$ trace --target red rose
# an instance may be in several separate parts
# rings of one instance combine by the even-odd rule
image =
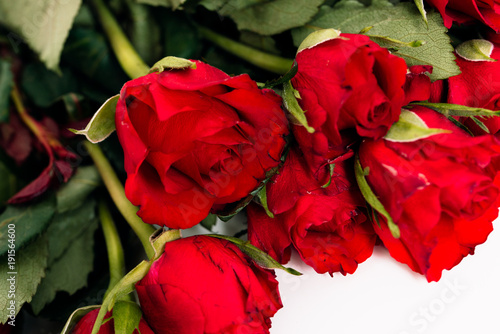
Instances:
[[[335,162],[332,179],[328,181],[329,175],[325,175],[324,188],[309,174],[302,156],[295,150],[291,150],[283,168],[268,184],[268,204],[275,217],[271,219],[259,205],[252,204],[247,208],[249,241],[269,254],[279,262],[285,263],[289,260],[292,245],[297,250],[304,262],[320,273],[340,272],[344,275],[355,271],[358,264],[366,260],[372,253],[376,238],[372,228],[366,217],[356,206],[364,206],[364,201],[355,185],[353,187],[353,175],[347,172],[354,169],[347,162]]]
[[[456,62],[459,66],[462,72],[460,75],[454,76],[449,78],[445,86],[442,81],[437,81],[433,83],[434,91],[438,92],[431,100],[434,102],[445,102],[473,107],[482,108],[498,111],[500,108],[500,61],[470,61],[463,58],[457,54]],[[480,120],[488,127],[490,133],[496,134],[500,131],[500,117],[480,118]],[[486,133],[467,117],[460,120],[475,134],[483,134]],[[497,60],[500,60],[500,48],[495,46],[490,57]]]
[[[496,0],[427,0],[428,3],[437,8],[443,18],[445,26],[449,29],[451,27],[453,22],[463,23],[473,18],[494,29],[495,31],[500,32],[500,1]]]
[[[189,228],[205,218],[209,211],[217,212],[227,204],[235,202],[245,197],[265,179],[267,171],[277,166],[285,143],[284,136],[288,133],[287,122],[281,107],[281,98],[270,90],[260,90],[247,74],[232,77],[206,64],[196,61],[196,69],[168,70],[161,73],[153,73],[126,83],[122,89],[116,112],[116,125],[118,136],[125,153],[125,168],[128,176],[125,187],[126,195],[133,204],[140,206],[138,214],[146,223],[164,225],[173,228]]]
[[[136,284],[136,288],[144,315],[156,334],[169,333],[175,334],[192,333],[268,333],[271,326],[270,318],[282,307],[276,279],[273,271],[264,269],[256,265],[231,242],[206,236],[195,236],[166,243],[164,254],[153,264],[145,278]]]
[[[451,131],[411,142],[393,142],[383,139],[375,141],[369,140],[362,143],[359,152],[360,163],[363,169],[369,168],[367,179],[369,184],[400,230],[401,235],[399,239],[393,237],[386,223],[380,218],[381,227],[374,226],[376,232],[395,259],[408,265],[412,270],[424,274],[430,282],[440,280],[442,270],[454,268],[467,254],[473,254],[475,246],[485,241],[492,228],[492,222],[498,215],[498,200],[499,190],[494,182],[500,154],[499,144],[492,135],[472,137],[457,127],[440,114],[424,107],[416,107],[412,109],[430,128],[437,128]]]
[[[386,50],[370,40],[366,35],[342,34],[339,38],[330,39],[299,51],[296,57],[298,72],[291,81],[293,86],[300,94],[299,102],[310,126],[316,130],[313,134],[308,133],[305,127],[294,125],[293,130],[299,144],[314,171],[321,167],[325,161],[336,156],[337,152],[332,153],[332,146],[342,145],[341,131],[354,128],[360,136],[372,138],[381,138],[398,118],[404,101],[404,92],[402,87],[405,82],[407,68],[404,60],[392,55]]]
[[[95,309],[86,314],[75,326],[71,332],[73,334],[92,334],[92,329],[99,313],[99,309]],[[114,320],[112,319],[102,324],[98,334],[114,334]],[[154,333],[143,319],[141,318],[139,325],[139,330],[134,330],[133,334],[154,334]],[[111,317],[111,313],[110,312],[105,316],[105,320]]]

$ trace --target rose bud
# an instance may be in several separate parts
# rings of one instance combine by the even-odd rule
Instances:
[[[404,101],[403,85],[405,84],[407,69],[405,62],[402,58],[394,56],[364,35],[349,34],[333,35],[329,34],[333,29],[317,31],[308,36],[302,43],[296,56],[298,71],[290,83],[300,96],[297,100],[304,111],[309,129],[304,126],[294,125],[293,131],[306,159],[315,173],[329,159],[336,156],[337,152],[331,153],[332,147],[344,144],[340,132],[353,128],[361,137],[379,138],[385,135],[391,125],[397,121]]]
[[[490,27],[497,32],[500,32],[500,2],[497,0],[490,0],[486,1],[482,0],[427,0],[427,2],[438,10],[443,18],[444,24],[447,28],[451,27],[453,22],[462,23],[475,19]]]
[[[394,236],[386,219],[380,215],[374,224],[374,228],[393,258],[408,265],[414,271],[425,275],[428,281],[438,281],[444,269],[450,269],[459,263],[463,257],[474,253],[475,246],[484,242],[492,230],[492,221],[498,216],[499,190],[494,181],[498,168],[500,149],[498,141],[491,134],[474,138],[455,125],[444,116],[424,107],[413,107],[412,111],[428,128],[441,129],[441,132],[413,141],[367,140],[362,143],[359,150],[359,161],[369,186],[399,230],[400,237]]]
[[[85,315],[74,327],[71,332],[73,334],[91,334],[95,322],[98,316],[99,309],[94,309]],[[109,321],[105,321],[110,318],[112,314],[108,312],[105,317],[105,319],[98,332],[98,334],[115,334],[114,325],[114,320],[112,317]],[[142,317],[139,324],[139,328],[134,330],[133,334],[154,334],[154,333]]]
[[[500,60],[500,49],[497,45],[485,40],[473,40],[464,43],[460,46],[478,50],[481,46],[486,53],[469,54],[465,48],[458,47],[456,61],[460,68],[462,73],[447,79],[446,86],[443,81],[437,81],[433,83],[433,90],[437,92],[431,100],[433,102],[444,102],[478,108],[482,108],[496,111],[500,111]],[[498,117],[480,118],[480,120],[488,129],[490,133],[495,134],[500,131],[500,120]],[[478,135],[485,134],[485,131],[469,118],[461,118],[461,120],[473,133]],[[480,58],[475,60],[471,57]],[[465,52],[461,52],[462,48]]]
[[[282,307],[274,271],[259,267],[235,245],[228,241],[207,236],[194,236],[166,243],[163,255],[153,263],[146,277],[136,284],[136,288],[144,316],[156,334],[211,333],[268,333],[271,326],[270,318]]]
[[[140,208],[137,214],[147,223],[165,225],[171,228],[188,228],[198,223],[208,215],[210,209],[214,214],[224,209],[226,205],[243,199],[265,179],[267,172],[278,165],[285,143],[284,136],[288,134],[287,121],[281,107],[281,98],[271,90],[261,89],[245,74],[232,77],[215,68],[196,60],[191,68],[166,70],[160,73],[152,73],[126,83],[122,89],[116,111],[116,126],[119,139],[124,151],[127,176],[125,191],[129,200]]]
[[[353,173],[352,159],[348,161],[335,163],[332,174],[322,176],[325,182],[322,187],[309,172],[303,157],[298,150],[292,148],[282,169],[267,185],[267,204],[274,217],[270,218],[263,208],[254,203],[247,207],[249,241],[266,252],[282,264],[288,262],[292,246],[296,249],[304,262],[320,273],[340,272],[344,275],[354,273],[358,264],[370,257],[377,239],[370,223],[358,207],[364,206],[364,201],[356,186]]]

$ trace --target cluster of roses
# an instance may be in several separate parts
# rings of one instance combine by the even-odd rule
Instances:
[[[432,83],[426,73],[433,69],[426,66],[407,67],[404,60],[393,55],[363,35],[338,34],[330,29],[311,34],[300,47],[296,57],[297,73],[283,88],[284,100],[271,89],[262,89],[245,74],[232,77],[202,62],[194,61],[191,67],[154,73],[128,82],[122,89],[116,112],[116,128],[125,154],[126,194],[132,203],[140,207],[138,214],[147,223],[181,229],[195,226],[211,212],[224,216],[246,205],[249,241],[282,263],[287,263],[294,248],[303,260],[319,273],[354,273],[358,265],[371,256],[375,244],[379,239],[394,258],[432,281],[439,280],[443,270],[452,268],[486,239],[498,214],[500,191],[497,176],[500,166],[499,118],[484,118],[480,124],[466,117],[449,117],[417,103],[421,100],[500,110],[500,63],[487,61],[475,62],[457,57],[462,75]],[[233,243],[205,236],[196,236],[166,243],[165,252],[136,287],[144,317],[139,328],[142,333],[269,333],[270,319],[282,305],[273,272],[258,266]],[[98,311],[92,311],[76,326],[74,333],[89,333]],[[423,132],[408,136],[391,133],[396,123],[399,129],[417,128]],[[113,328],[110,320],[101,329],[100,333],[111,333]],[[490,57],[500,60],[500,49],[495,46]],[[453,8],[450,13],[457,14],[460,8]]]

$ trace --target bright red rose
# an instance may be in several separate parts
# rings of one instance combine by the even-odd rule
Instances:
[[[198,333],[214,334],[223,333],[268,333],[271,326],[270,318],[282,307],[276,279],[273,271],[264,269],[258,266],[236,246],[231,242],[207,236],[195,236],[166,243],[164,254],[153,264],[145,278],[136,284],[136,288],[144,316],[156,334],[171,334]]]
[[[75,326],[71,332],[73,334],[92,334],[92,329],[99,313],[99,309],[95,309],[86,314]],[[98,334],[114,334],[114,320],[112,319],[102,324]],[[155,334],[144,320],[145,319],[141,319],[139,325],[139,330],[134,330],[133,334]],[[105,318],[106,319],[112,315],[109,311]]]
[[[325,161],[338,155],[336,146],[344,144],[340,132],[353,128],[360,136],[372,138],[381,138],[393,123],[398,120],[404,100],[404,87],[407,69],[404,59],[392,55],[386,50],[370,40],[366,35],[342,34],[339,38],[327,40],[309,48],[299,51],[296,57],[298,72],[291,81],[293,86],[300,94],[299,103],[304,111],[309,125],[316,130],[312,135],[304,127],[296,125],[293,130],[299,144],[314,172],[323,165]]]
[[[473,253],[476,245],[483,243],[492,229],[492,222],[498,215],[498,207],[499,189],[494,183],[500,157],[500,146],[494,136],[488,135],[477,137],[472,137],[457,127],[443,116],[427,108],[416,107],[412,109],[430,128],[437,128],[449,131],[412,142],[393,142],[383,139],[375,141],[367,140],[361,144],[359,155],[361,166],[370,170],[367,179],[370,186],[399,228],[401,235],[399,239],[393,237],[384,220],[380,218],[381,227],[373,226],[394,259],[409,265],[412,270],[425,275],[430,282],[440,280],[442,270],[454,267],[466,256]]]
[[[347,272],[351,274],[357,269],[357,265],[371,256],[376,239],[376,235],[366,217],[357,207],[364,206],[364,201],[353,179],[351,162],[336,162],[329,185],[329,175],[324,175],[324,188],[309,174],[304,159],[297,150],[291,150],[283,168],[267,185],[268,203],[269,208],[274,214],[274,218],[270,218],[262,207],[252,203],[247,209],[249,241],[269,254],[280,263],[288,263],[292,246],[296,249],[305,263],[312,267],[319,273],[341,272],[344,276]]]
[[[433,82],[433,90],[437,92],[431,100],[434,102],[443,102],[493,110],[497,111],[500,110],[500,61],[470,61],[463,58],[457,55],[456,62],[459,66],[462,72],[460,75],[454,76],[449,78],[446,84],[441,81]],[[500,130],[500,117],[493,117],[491,118],[481,118],[481,120],[488,128],[490,133],[497,134]],[[467,118],[460,119],[474,134],[484,134],[486,133],[471,120]],[[497,60],[500,60],[500,47],[495,46],[490,57]]]
[[[116,125],[118,136],[125,153],[125,168],[128,176],[125,187],[126,195],[133,204],[140,206],[138,214],[146,223],[164,225],[173,228],[189,228],[205,218],[212,208],[213,213],[223,209],[226,205],[240,200],[248,195],[266,176],[266,172],[278,165],[285,143],[284,136],[288,133],[287,122],[281,107],[281,98],[271,90],[262,90],[246,75],[231,77],[219,70],[196,60],[196,69],[172,70],[152,74],[127,82],[122,89],[116,112]]]
[[[439,11],[443,18],[445,26],[449,29],[451,27],[453,22],[463,23],[468,21],[472,18],[477,20],[488,26],[498,32],[500,32],[500,1],[496,0],[427,0],[427,2],[433,6]]]

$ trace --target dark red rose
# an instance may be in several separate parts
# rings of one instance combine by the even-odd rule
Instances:
[[[235,202],[247,196],[266,176],[266,172],[278,165],[285,143],[284,136],[288,133],[287,122],[281,107],[281,98],[271,90],[262,90],[246,75],[231,77],[217,69],[197,61],[196,69],[172,70],[152,74],[127,82],[122,89],[116,112],[116,124],[118,136],[125,152],[125,168],[128,175],[125,187],[126,195],[133,204],[140,206],[138,214],[146,223],[164,225],[173,228],[189,228],[203,219],[211,209],[215,213],[227,204]]]
[[[443,18],[445,26],[449,29],[451,27],[453,22],[463,23],[468,21],[471,19],[475,19],[490,27],[497,32],[500,32],[500,1],[496,0],[427,0],[427,2],[433,6],[439,11]]]
[[[92,334],[92,329],[99,313],[99,309],[95,309],[86,314],[80,321],[76,324],[71,333],[74,334]],[[114,334],[114,320],[112,319],[105,322],[101,327],[98,334]],[[139,330],[134,330],[133,334],[155,334],[144,320],[145,319],[141,319],[139,325]],[[113,315],[109,311],[105,318],[107,319]]]
[[[215,334],[220,333],[268,333],[271,326],[270,318],[282,307],[276,279],[273,271],[264,269],[256,265],[231,242],[206,236],[195,236],[166,243],[164,254],[153,264],[145,278],[136,284],[136,288],[144,316],[156,334],[170,333],[174,334],[195,333]]]
[[[404,59],[392,55],[386,50],[370,40],[367,36],[352,34],[341,34],[340,38],[330,39],[299,51],[296,57],[298,72],[291,81],[293,86],[300,94],[299,103],[304,111],[309,125],[316,130],[313,134],[308,133],[305,127],[296,125],[293,130],[299,144],[314,172],[323,165],[325,161],[334,157],[338,154],[336,146],[342,145],[341,131],[353,128],[361,137],[378,138],[384,136],[391,125],[398,120],[404,100],[404,87],[407,69]]]
[[[323,175],[323,187],[308,172],[305,161],[298,150],[292,149],[288,155],[284,167],[267,185],[268,202],[269,210],[275,214],[271,219],[260,205],[252,204],[247,208],[248,222],[248,234],[250,242],[265,251],[279,262],[286,263],[290,258],[291,247],[296,249],[305,263],[312,267],[319,273],[327,273],[340,272],[344,275],[354,273],[358,264],[364,261],[371,256],[376,239],[376,235],[366,217],[357,207],[364,206],[364,201],[353,180],[351,161],[346,162],[336,161],[331,180],[329,175]]]
[[[457,127],[443,116],[427,108],[417,107],[412,109],[430,128],[445,129],[451,133],[442,133],[412,142],[393,142],[383,139],[375,141],[367,140],[361,144],[359,155],[361,166],[370,170],[367,179],[369,184],[400,230],[401,236],[398,240],[392,236],[385,221],[380,217],[381,227],[373,226],[394,259],[409,265],[412,270],[425,275],[430,282],[440,280],[442,270],[454,267],[466,256],[473,253],[476,245],[484,242],[492,229],[492,222],[498,215],[499,188],[494,184],[500,153],[500,145],[493,135],[472,137]]]
[[[443,102],[493,110],[496,111],[500,110],[500,61],[470,61],[463,58],[457,54],[456,62],[462,71],[462,74],[448,78],[446,82],[438,81],[433,83],[433,90],[437,93],[430,99],[434,102]],[[497,134],[500,129],[500,117],[480,118],[480,120],[488,127],[490,133]],[[460,119],[474,134],[483,134],[486,133],[471,120],[467,118]],[[495,46],[490,57],[497,60],[500,60],[500,48]]]

